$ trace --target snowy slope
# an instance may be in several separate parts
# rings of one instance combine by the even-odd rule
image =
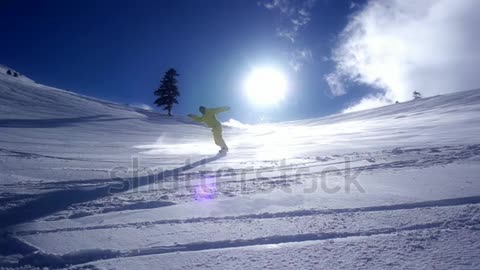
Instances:
[[[32,83],[35,82],[23,74],[11,68],[0,64],[0,76],[2,76],[4,80],[5,79],[9,80],[7,79],[18,81],[28,82]]]
[[[0,242],[0,266],[11,267],[44,266],[55,268],[68,266],[86,269],[190,269],[194,268],[239,269],[338,269],[434,268],[439,269],[478,269],[480,244],[480,89],[423,99],[366,111],[290,122],[225,128],[225,137],[231,149],[227,156],[217,156],[209,130],[183,116],[169,117],[148,111],[92,98],[26,81],[0,76],[0,226],[4,232]]]

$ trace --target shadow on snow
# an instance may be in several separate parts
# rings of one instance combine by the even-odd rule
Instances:
[[[88,116],[68,118],[62,118],[40,119],[0,119],[0,127],[7,128],[52,128],[66,126],[71,126],[76,123],[95,122],[115,121],[131,119],[132,118],[113,118],[109,115],[96,115],[92,116]]]
[[[152,175],[131,178],[99,187],[64,190],[55,191],[44,194],[33,200],[21,205],[9,209],[4,212],[0,213],[0,228],[5,228],[17,225],[22,223],[31,221],[66,209],[70,206],[78,203],[82,203],[92,201],[126,191],[151,184],[169,177],[174,177],[183,172],[219,159],[225,155],[218,154],[178,168],[164,171],[154,178]]]

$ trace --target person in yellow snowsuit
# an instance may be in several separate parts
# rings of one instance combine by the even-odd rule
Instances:
[[[222,148],[218,153],[224,153],[228,151],[228,148],[222,136],[222,127],[220,122],[216,118],[216,114],[227,111],[231,108],[227,106],[215,108],[207,108],[203,106],[199,106],[199,110],[202,114],[202,116],[199,116],[191,114],[187,115],[197,122],[204,122],[208,127],[212,129],[213,136],[215,144]]]

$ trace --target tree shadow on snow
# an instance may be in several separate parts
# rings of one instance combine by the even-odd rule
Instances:
[[[69,189],[50,192],[41,195],[37,198],[15,207],[10,208],[0,214],[0,229],[5,229],[16,225],[34,220],[67,209],[74,204],[83,203],[96,200],[105,197],[120,193],[143,186],[149,185],[170,177],[174,177],[183,172],[219,159],[225,155],[218,154],[178,168],[164,171],[157,175],[152,175],[123,179],[111,184],[101,186],[101,187]]]

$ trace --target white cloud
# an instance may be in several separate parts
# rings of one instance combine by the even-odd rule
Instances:
[[[329,73],[331,74],[328,74],[324,77],[327,83],[328,84],[332,94],[335,96],[340,96],[346,94],[346,91],[343,83],[341,79],[338,74],[334,73]]]
[[[425,96],[478,88],[480,84],[480,76],[477,75],[480,59],[480,1],[476,0],[371,0],[360,10],[352,15],[348,24],[341,34],[338,46],[333,50],[332,59],[336,64],[335,72],[326,76],[326,80],[336,82],[329,84],[333,93],[340,93],[337,81],[348,80],[369,85],[384,90],[384,101],[409,100],[414,90],[419,91]],[[384,105],[384,102],[374,102],[370,97],[361,102],[371,106]]]
[[[257,3],[269,10],[278,10],[283,19],[280,27],[277,27],[276,32],[279,37],[283,38],[293,44],[297,44],[298,38],[301,31],[311,20],[311,9],[314,7],[316,0],[263,0]],[[311,60],[312,56],[312,52],[307,48],[298,49],[298,48],[292,51],[289,55],[289,64],[296,72],[307,62]]]
[[[284,25],[277,28],[277,34],[291,41],[292,43],[295,42],[299,31],[304,26],[310,22],[311,18],[310,10],[314,7],[316,0],[296,0],[298,1],[290,0],[261,0],[258,4],[270,10],[278,10],[284,18]]]
[[[290,55],[290,59],[289,63],[292,68],[296,71],[300,70],[300,68],[302,68],[304,64],[312,60],[313,56],[313,54],[311,50],[307,48],[303,48],[305,49],[296,49],[292,51]]]

